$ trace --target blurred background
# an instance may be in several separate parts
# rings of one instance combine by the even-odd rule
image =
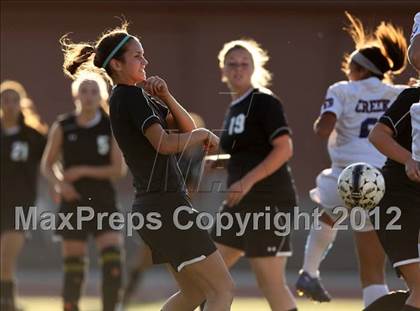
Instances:
[[[159,75],[166,80],[171,91],[185,108],[202,116],[208,128],[219,129],[230,100],[226,87],[221,83],[217,55],[224,42],[244,37],[256,39],[271,56],[267,67],[274,75],[272,90],[282,101],[292,129],[295,153],[291,165],[299,192],[301,209],[309,211],[316,206],[308,200],[308,192],[314,185],[316,175],[329,164],[325,143],[312,134],[312,125],[318,114],[327,87],[334,82],[346,79],[340,70],[343,53],[353,51],[353,42],[343,30],[346,22],[344,14],[346,10],[360,18],[366,26],[374,27],[382,20],[389,21],[403,28],[408,40],[415,14],[420,8],[419,1],[1,1],[1,80],[11,79],[20,81],[26,88],[44,120],[51,124],[58,114],[73,110],[69,79],[65,78],[61,69],[63,59],[58,40],[67,32],[74,41],[94,41],[104,29],[118,26],[122,16],[131,23],[130,32],[140,36],[149,64],[146,70],[149,75]],[[60,244],[53,241],[51,232],[33,231],[20,258],[18,278],[21,296],[60,295],[61,281]],[[361,297],[351,230],[339,233],[334,247],[322,266],[324,283],[335,297]],[[161,299],[173,290],[173,283],[161,267],[156,267],[146,274],[143,285],[136,299],[147,300]],[[238,282],[240,295],[252,296],[258,294],[254,281],[249,274],[247,262],[241,261],[232,271]],[[307,230],[299,230],[294,235],[294,256],[289,260],[288,269],[291,284],[295,279],[301,264]],[[198,210],[216,211],[223,199],[223,193],[201,193],[193,198]],[[118,183],[120,207],[125,211],[130,211],[132,196],[131,176]],[[38,207],[43,210],[52,210],[56,208],[49,199],[45,183],[41,180]],[[134,263],[139,241],[136,235],[126,240],[128,267]],[[98,275],[96,261],[91,259],[91,280],[86,288],[89,295],[98,294],[96,279]],[[212,171],[204,181],[204,186],[216,180],[224,180],[224,171]],[[405,83],[416,73],[408,66],[406,71],[394,80],[398,83]],[[391,269],[388,270],[392,288],[401,286]],[[92,257],[96,252],[92,246]]]

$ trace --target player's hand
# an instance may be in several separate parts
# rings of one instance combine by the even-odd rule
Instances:
[[[66,182],[71,183],[72,183],[76,181],[85,176],[85,168],[82,166],[74,166],[70,168],[65,170],[63,173],[63,177]]]
[[[210,131],[205,129],[206,133],[206,137],[203,144],[204,144],[203,149],[208,153],[212,153],[217,152],[219,148],[220,138],[216,135]]]
[[[407,175],[411,180],[416,182],[420,182],[420,163],[415,161],[414,159],[410,158],[405,164],[405,170]]]
[[[407,82],[407,85],[410,87],[414,87],[418,82],[418,80],[416,78],[412,77],[411,76]]]
[[[170,95],[170,93],[168,87],[166,83],[163,79],[158,76],[151,76],[146,80],[141,83],[141,87],[148,93],[153,96],[155,96],[161,99],[163,99]]]
[[[81,197],[79,193],[77,192],[75,188],[72,184],[65,181],[61,181],[55,188],[55,189],[62,197],[65,201],[70,202],[75,201],[81,199]]]
[[[228,191],[228,195],[226,199],[226,205],[229,207],[233,207],[239,203],[246,194],[250,191],[253,186],[253,183],[246,178],[242,178],[242,179],[234,183],[229,187]]]

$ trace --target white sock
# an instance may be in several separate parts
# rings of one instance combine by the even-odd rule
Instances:
[[[388,286],[385,284],[373,284],[375,285],[370,285],[364,288],[363,291],[363,299],[365,308],[379,298],[388,294],[389,292]]]
[[[305,249],[304,262],[302,269],[311,275],[311,277],[319,277],[319,268],[320,264],[324,258],[336,237],[337,231],[327,224],[319,221],[320,229],[316,230],[313,226],[307,238]]]

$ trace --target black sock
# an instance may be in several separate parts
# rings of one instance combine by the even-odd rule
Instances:
[[[131,298],[133,294],[136,289],[140,279],[141,279],[142,274],[142,270],[137,268],[133,269],[129,275],[128,281],[124,291],[123,298],[123,299],[124,304],[127,304]]]
[[[200,305],[200,311],[204,311],[205,305],[206,305],[206,301],[203,301]]]
[[[297,310],[299,309],[296,308],[288,310],[289,311],[299,311]]]
[[[404,305],[402,309],[399,311],[420,311],[420,309],[412,306],[406,305]]]
[[[64,307],[64,311],[78,311],[79,307],[78,306],[81,294],[84,279],[85,267],[86,263],[84,257],[68,257],[64,259],[64,284],[62,296],[63,296]]]
[[[108,247],[103,249],[101,253],[102,277],[102,295],[103,311],[114,311],[120,303],[122,299],[122,275],[121,258],[120,249],[117,247]]]
[[[1,290],[0,291],[0,300],[1,310],[5,309],[6,310],[10,309],[14,309],[15,305],[15,286],[13,281],[9,280],[8,281],[2,280],[0,283]]]

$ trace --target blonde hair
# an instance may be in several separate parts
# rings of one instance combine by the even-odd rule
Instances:
[[[399,74],[405,69],[407,62],[407,43],[402,29],[391,24],[383,21],[377,26],[374,32],[367,31],[360,20],[346,11],[345,14],[351,24],[343,29],[351,36],[355,45],[355,48],[371,61],[383,72],[383,76],[379,76],[379,78],[384,79],[391,80],[393,75]],[[350,61],[350,54],[345,54],[341,69],[345,72],[348,72]]]
[[[107,113],[109,113],[109,108],[107,102],[109,95],[108,89],[108,85],[103,75],[94,71],[86,70],[84,71],[78,71],[76,75],[74,76],[74,80],[71,85],[72,97],[76,97],[79,91],[80,85],[85,81],[94,81],[98,85],[99,91],[101,98],[101,108]]]
[[[19,98],[20,105],[20,109],[22,118],[21,122],[25,125],[34,129],[40,133],[45,135],[48,131],[48,125],[42,121],[38,112],[32,100],[28,96],[26,91],[22,84],[16,81],[10,80],[4,80],[0,85],[0,95],[7,91],[12,91],[18,94]]]
[[[253,63],[254,67],[254,71],[251,78],[251,82],[254,87],[263,88],[270,86],[272,78],[272,73],[270,72],[264,67],[268,61],[269,57],[267,51],[262,48],[259,43],[252,39],[242,39],[238,40],[235,40],[225,43],[223,47],[218,54],[219,66],[221,68],[225,67],[225,59],[227,55],[232,51],[238,49],[243,49],[250,53]],[[226,78],[224,76],[221,81],[226,82]]]

